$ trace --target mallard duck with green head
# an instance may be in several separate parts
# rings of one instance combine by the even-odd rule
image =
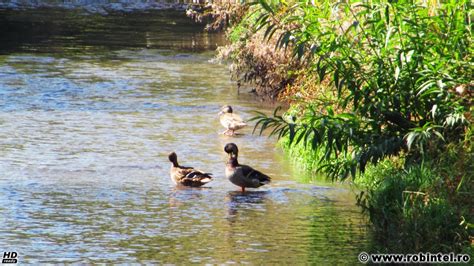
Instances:
[[[175,152],[173,152],[168,155],[169,160],[172,164],[170,170],[170,175],[171,179],[176,185],[180,185],[194,187],[199,187],[213,180],[212,179],[211,173],[206,173],[191,167],[180,166],[178,163],[177,156]]]
[[[229,181],[238,186],[241,187],[241,191],[244,192],[246,187],[253,188],[257,188],[271,182],[271,178],[268,176],[256,170],[249,166],[239,164],[238,159],[238,148],[236,144],[232,143],[225,144],[224,150],[229,156],[226,166],[225,174]]]
[[[219,116],[220,122],[226,129],[222,134],[231,136],[235,135],[235,131],[240,129],[246,126],[247,125],[242,119],[239,115],[233,113],[233,110],[231,106],[227,105],[222,107],[220,113],[219,111]]]

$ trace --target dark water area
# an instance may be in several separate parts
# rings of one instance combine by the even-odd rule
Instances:
[[[60,10],[42,9],[23,11],[0,11],[0,191],[0,235],[2,251],[18,252],[20,264],[81,263],[224,264],[278,264],[351,265],[358,262],[357,255],[369,246],[365,219],[355,205],[355,192],[350,186],[322,181],[307,183],[308,178],[275,146],[276,139],[252,134],[252,126],[244,129],[239,137],[222,136],[217,114],[222,105],[229,104],[245,119],[252,117],[255,111],[270,113],[274,109],[245,94],[238,93],[225,65],[212,63],[216,46],[223,41],[222,35],[202,33],[202,25],[195,25],[180,13],[165,11],[127,14],[119,13],[107,16]],[[224,177],[226,155],[222,149],[227,142],[234,142],[240,147],[239,160],[273,177],[272,184],[242,193]],[[175,150],[181,162],[213,173],[216,179],[201,189],[178,189],[170,181],[167,154]]]
[[[210,34],[203,31],[204,26],[194,24],[192,20],[183,15],[184,11],[167,10],[163,11],[152,11],[139,13],[129,12],[117,12],[113,15],[104,15],[89,13],[79,10],[71,11],[60,9],[44,8],[20,11],[0,10],[0,53],[19,52],[52,53],[72,54],[105,50],[115,50],[125,48],[166,49],[189,51],[215,50],[218,44],[223,43],[224,39],[223,34]]]

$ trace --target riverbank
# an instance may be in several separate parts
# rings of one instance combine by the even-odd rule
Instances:
[[[380,244],[376,251],[409,253],[422,252],[467,252],[472,254],[474,210],[473,127],[472,77],[474,73],[472,44],[470,3],[466,1],[439,4],[373,3],[358,6],[350,4],[335,5],[327,1],[288,3],[261,1],[260,5],[243,7],[247,11],[235,18],[227,32],[230,44],[220,49],[222,58],[230,60],[234,79],[252,84],[258,94],[291,103],[289,111],[272,116],[260,115],[255,118],[259,130],[268,130],[281,139],[281,146],[310,171],[325,175],[335,181],[351,180],[364,191],[358,197],[358,204],[371,220],[371,225]]]

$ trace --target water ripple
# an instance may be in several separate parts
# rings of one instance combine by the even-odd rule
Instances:
[[[242,131],[243,135],[235,139],[218,134],[222,129],[216,117],[221,105],[230,104],[245,118],[251,117],[254,110],[271,112],[271,108],[237,94],[224,66],[208,63],[213,54],[159,49],[124,48],[89,52],[86,45],[78,43],[81,53],[13,53],[0,56],[0,222],[0,235],[4,246],[19,253],[22,263],[75,263],[232,264],[320,264],[335,263],[350,264],[356,262],[356,256],[367,244],[363,218],[355,205],[353,193],[344,186],[321,182],[314,184],[302,184],[295,181],[295,169],[282,159],[281,151],[274,148],[274,140],[263,136],[252,135],[250,127]],[[241,150],[239,160],[273,176],[272,184],[243,194],[224,177],[224,145],[232,140]],[[169,178],[167,153],[176,151],[181,162],[214,173],[215,180],[205,187],[197,189],[180,189],[173,186]]]

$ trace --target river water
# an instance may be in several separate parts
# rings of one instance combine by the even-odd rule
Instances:
[[[310,183],[300,182],[306,179],[275,146],[275,139],[251,134],[251,127],[242,131],[243,135],[233,138],[218,134],[223,131],[216,116],[221,105],[230,104],[243,118],[250,118],[253,111],[271,112],[274,107],[265,105],[246,94],[239,94],[230,79],[226,66],[210,63],[217,44],[222,42],[222,36],[202,33],[201,28],[177,13],[167,11],[136,14],[117,14],[107,16],[44,9],[32,11],[0,11],[0,174],[0,252],[17,251],[20,263],[156,263],[187,264],[191,263],[310,264],[352,264],[357,262],[357,255],[369,245],[364,220],[354,201],[355,193],[350,187],[321,181]],[[250,165],[273,177],[272,184],[242,194],[224,177],[225,155],[223,145],[234,141],[240,148],[240,162]],[[214,173],[216,179],[201,189],[176,189],[169,180],[167,153],[176,151],[181,162]]]

